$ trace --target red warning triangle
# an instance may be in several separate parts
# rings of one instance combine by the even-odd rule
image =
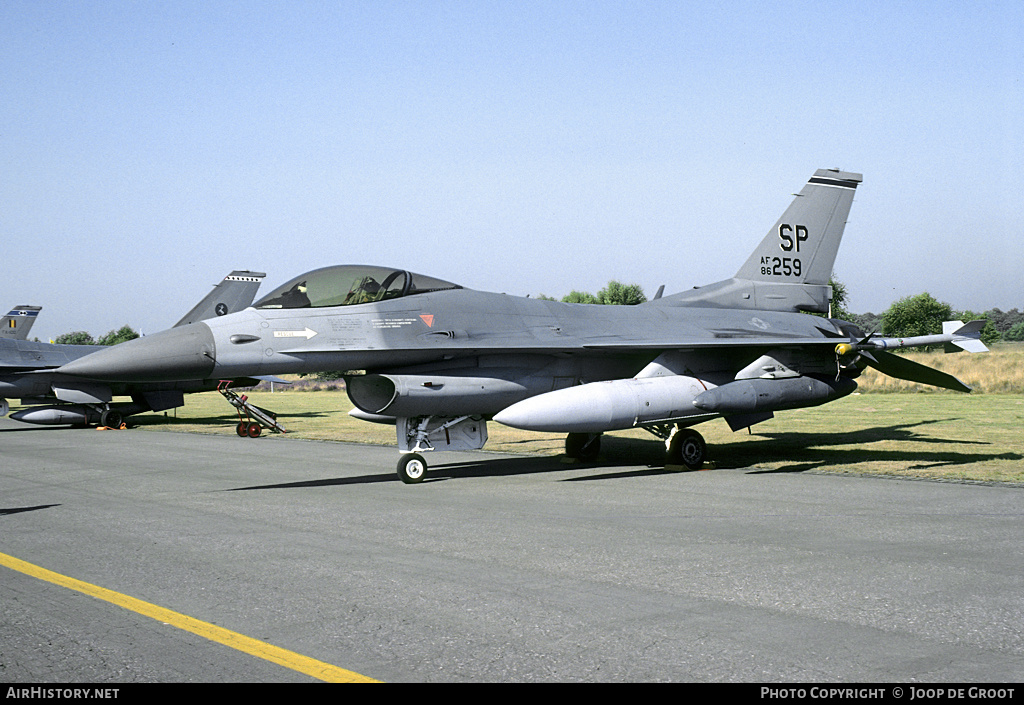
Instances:
[[[423,314],[419,317],[429,326],[427,327],[432,327],[434,316],[433,314]]]

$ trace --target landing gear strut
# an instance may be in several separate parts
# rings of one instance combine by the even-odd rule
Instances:
[[[596,460],[600,452],[601,440],[601,434],[585,433],[569,433],[566,438],[565,445],[565,455],[571,459],[587,462]]]

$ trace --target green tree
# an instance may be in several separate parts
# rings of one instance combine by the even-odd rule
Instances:
[[[828,284],[832,287],[832,296],[829,314],[819,313],[814,313],[810,314],[822,317],[829,317],[845,321],[855,322],[852,320],[855,315],[847,309],[847,287],[833,275],[829,280]]]
[[[950,304],[938,301],[927,292],[915,296],[908,296],[894,303],[882,315],[882,334],[887,337],[906,337],[942,334],[942,322],[955,319]]]
[[[585,292],[581,292],[574,290],[562,298],[562,302],[571,303],[594,304],[600,303],[600,301],[592,294]]]
[[[597,298],[599,303],[607,305],[634,305],[646,302],[647,300],[640,286],[636,284],[631,284],[625,285],[615,280],[611,280],[606,287],[598,293]]]
[[[96,341],[87,331],[76,331],[63,334],[57,337],[54,342],[58,344],[89,345],[95,345]]]
[[[848,294],[846,286],[833,275],[829,280],[829,284],[832,288],[832,297],[830,309],[832,318],[846,321],[850,321],[854,314],[847,308]]]
[[[115,331],[116,330],[112,330],[98,340],[95,344],[106,346],[114,345],[123,342],[140,337],[139,333],[126,325]]]
[[[1024,322],[1020,322],[1011,327],[1007,332],[1003,334],[1003,338],[1008,341],[1024,341]]]

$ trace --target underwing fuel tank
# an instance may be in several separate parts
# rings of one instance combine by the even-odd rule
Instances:
[[[505,425],[526,430],[566,433],[580,432],[591,433],[626,429],[645,424],[652,424],[708,414],[694,407],[693,400],[708,389],[709,385],[695,378],[686,376],[669,376],[595,382],[538,395],[512,405],[494,416],[494,420]]]
[[[31,424],[42,425],[85,425],[99,422],[100,416],[98,412],[91,411],[88,407],[80,405],[56,405],[52,406],[34,406],[16,412],[10,415],[11,419]]]
[[[85,425],[98,424],[104,422],[104,414],[103,410],[94,406],[82,404],[57,404],[53,405],[30,406],[10,415],[11,419],[26,423],[41,425]],[[133,402],[121,402],[109,405],[109,410],[117,412],[118,416],[125,417],[147,411],[154,410],[154,404]],[[173,406],[162,406],[162,408],[173,408]],[[158,398],[167,399],[166,395]]]
[[[819,405],[847,395],[856,390],[857,382],[841,376],[838,380],[799,376],[785,379],[756,379],[738,380],[704,392],[696,397],[693,403],[698,409],[723,414],[762,412],[801,408]]]

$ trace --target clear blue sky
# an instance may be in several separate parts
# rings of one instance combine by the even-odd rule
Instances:
[[[732,276],[816,168],[833,167],[864,174],[836,266],[855,312],[880,312],[900,297],[926,291],[958,308],[1024,307],[1024,190],[1017,180],[1024,162],[1024,2],[1002,2],[482,2],[137,2],[6,0],[0,4],[0,226],[4,255],[1,307],[32,303],[45,307],[33,333],[44,339],[73,329],[102,334],[126,323],[147,333],[169,327],[232,268],[266,271],[264,291],[308,269],[345,262],[395,265],[485,290],[560,296],[574,289],[596,292],[612,278],[672,292]]]

